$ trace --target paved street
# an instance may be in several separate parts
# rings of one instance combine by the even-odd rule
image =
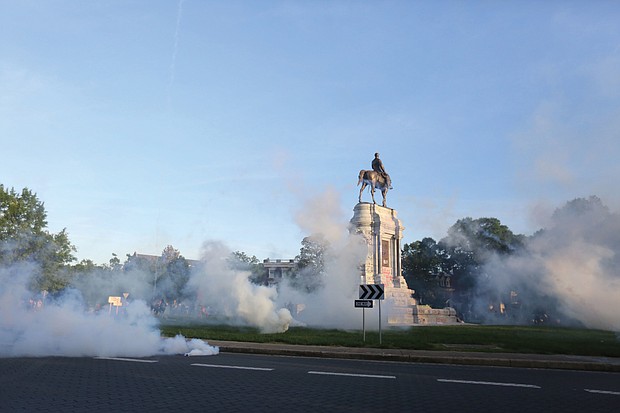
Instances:
[[[202,357],[167,356],[143,359],[63,358],[59,357],[0,359],[0,404],[2,412],[73,412],[90,411],[139,412],[143,411],[224,412],[313,412],[330,411],[379,412],[392,410],[437,412],[446,411],[472,412],[489,411],[516,412],[529,411],[596,412],[612,412],[620,410],[620,373],[446,365],[222,353],[216,356]]]

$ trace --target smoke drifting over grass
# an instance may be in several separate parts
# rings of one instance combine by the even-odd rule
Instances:
[[[26,263],[0,269],[0,357],[35,356],[114,356],[142,357],[165,354],[208,355],[217,354],[219,349],[199,340],[188,341],[184,337],[162,338],[158,326],[160,321],[147,304],[154,293],[152,275],[138,271],[103,271],[79,275],[61,295],[44,297],[28,289],[32,276],[39,271],[34,265]],[[509,255],[491,257],[480,271],[476,293],[479,308],[488,306],[488,299],[514,289],[519,292],[519,301],[526,308],[550,308],[565,320],[576,320],[588,327],[620,331],[620,215],[610,211],[596,198],[574,201],[550,216],[544,230],[529,238],[523,251]],[[236,270],[230,264],[231,251],[221,242],[204,243],[201,265],[192,272],[183,294],[195,304],[208,305],[210,313],[218,320],[257,327],[264,333],[283,332],[296,323],[317,327],[360,329],[361,312],[353,306],[360,281],[359,265],[366,259],[367,247],[363,238],[349,233],[349,215],[341,210],[336,193],[329,190],[306,203],[297,215],[300,227],[309,234],[322,234],[329,243],[324,259],[322,287],[311,293],[302,293],[284,282],[277,288],[252,284],[249,272]],[[129,300],[124,301],[119,313],[113,307],[93,308],[86,304],[99,302],[111,295],[120,296],[129,292]],[[304,304],[303,311],[293,314],[286,308],[292,304]],[[532,319],[507,319],[502,322],[530,323]],[[521,312],[522,316],[531,317],[531,313]]]
[[[533,314],[539,310],[547,311],[563,325],[582,325],[586,327],[620,331],[620,218],[620,214],[610,211],[597,196],[572,201],[544,218],[545,228],[527,239],[523,251],[509,255],[491,255],[478,273],[473,306],[479,315],[488,312],[489,300],[501,297],[513,290],[518,293],[517,301],[521,309],[508,318],[486,320],[490,322],[531,324]],[[342,211],[333,210],[335,194],[328,192],[317,198],[321,203],[309,203],[299,215],[305,228],[312,233],[322,233],[330,238],[331,245],[325,264],[325,287],[314,294],[304,295],[297,293],[297,299],[306,304],[306,310],[299,316],[300,320],[312,325],[345,328],[359,328],[359,310],[353,308],[352,300],[356,298],[359,281],[359,264],[364,261],[367,250],[364,241],[354,235],[349,235]],[[288,290],[281,295],[287,296]]]
[[[609,211],[598,198],[592,197],[588,200],[574,200],[552,215],[550,224],[547,229],[533,239],[528,246],[528,255],[540,264],[541,288],[548,294],[553,294],[559,301],[560,309],[563,313],[580,321],[589,327],[620,331],[620,248],[620,215]]]
[[[183,337],[162,338],[158,328],[160,321],[154,314],[150,305],[154,295],[165,294],[160,283],[155,292],[153,275],[140,270],[114,271],[99,269],[78,275],[72,281],[71,287],[54,296],[38,291],[31,291],[28,287],[39,269],[32,263],[23,264],[0,268],[0,357],[35,356],[65,356],[142,357],[165,354],[210,355],[218,354],[219,349],[199,340],[187,340]],[[288,309],[276,307],[277,291],[275,287],[258,286],[250,282],[248,272],[231,269],[229,263],[231,252],[221,243],[209,242],[205,244],[202,264],[192,272],[185,290],[187,308],[197,309],[201,304],[208,305],[211,312],[221,321],[258,327],[264,333],[285,332],[293,319]],[[123,299],[122,306],[114,307],[106,304],[109,296],[122,297],[126,292],[129,299]]]
[[[513,289],[519,292],[519,302],[531,309],[547,309],[564,323],[575,320],[587,327],[620,331],[620,215],[604,206],[598,198],[592,197],[587,200],[579,199],[570,202],[550,216],[546,217],[546,228],[530,238],[523,252],[508,257],[494,256],[480,273],[485,275],[484,280],[479,279],[477,295],[480,299],[477,304],[482,308],[489,303],[483,300],[491,295]],[[515,319],[519,322],[527,322],[532,320]],[[522,313],[527,316],[532,313]]]
[[[353,301],[358,298],[358,288],[360,281],[360,264],[364,262],[367,254],[367,247],[362,237],[350,234],[348,229],[350,217],[341,208],[337,192],[331,188],[322,193],[314,195],[311,199],[303,203],[303,206],[296,215],[296,220],[301,229],[308,234],[321,234],[329,244],[324,257],[324,276],[322,280],[322,287],[311,293],[304,293],[294,289],[285,282],[280,288],[280,302],[303,303],[304,309],[295,317],[301,322],[313,327],[348,328],[360,328],[361,320],[360,310],[354,308]]]
[[[186,288],[186,292],[197,297],[198,302],[207,303],[217,315],[224,316],[226,320],[257,327],[264,333],[286,332],[292,320],[289,309],[277,308],[275,302],[278,294],[276,288],[256,285],[249,281],[250,272],[231,269],[228,260],[232,252],[220,242],[206,242],[203,247],[202,268],[192,274]]]
[[[120,315],[106,309],[96,312],[87,309],[81,293],[75,289],[67,289],[59,296],[53,298],[42,296],[35,296],[27,287],[33,269],[32,265],[27,264],[0,269],[0,357],[33,356],[118,356],[141,357],[163,354],[189,353],[197,349],[205,355],[218,353],[219,349],[198,340],[187,341],[181,335],[174,338],[162,338],[157,327],[158,321],[152,314],[150,309],[143,300],[128,301],[122,308]]]

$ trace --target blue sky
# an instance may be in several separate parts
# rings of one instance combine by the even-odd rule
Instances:
[[[619,207],[620,143],[620,3],[613,1],[156,1],[0,0],[0,184],[18,189],[29,187],[45,203],[51,232],[66,228],[80,258],[105,264],[113,254],[141,253],[158,254],[169,244],[189,258],[199,258],[203,241],[216,240],[261,259],[295,257],[308,228],[297,221],[312,202],[325,202],[344,223],[350,218],[358,196],[357,173],[368,168],[377,150],[395,184],[387,199],[405,225],[405,243],[429,236],[440,239],[458,218],[495,216],[515,232],[530,234],[540,227],[543,214],[576,197],[598,196],[613,209]]]

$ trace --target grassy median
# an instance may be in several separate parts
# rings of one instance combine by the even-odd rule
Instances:
[[[608,331],[550,327],[462,325],[450,326],[419,326],[407,328],[390,328],[382,330],[382,344],[379,346],[379,331],[367,331],[364,343],[362,331],[349,331],[333,329],[317,329],[302,327],[293,327],[284,333],[272,334],[261,334],[257,328],[220,325],[180,325],[164,324],[160,328],[163,335],[170,336],[181,334],[186,337],[213,340],[292,344],[355,347],[373,347],[444,351],[452,350],[461,351],[503,352],[522,353],[582,355],[595,356],[620,357],[620,334]]]

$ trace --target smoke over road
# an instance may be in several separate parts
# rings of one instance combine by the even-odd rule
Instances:
[[[143,357],[161,354],[180,354],[199,351],[205,355],[218,353],[220,349],[208,345],[200,340],[187,341],[184,337],[162,338],[158,327],[158,321],[152,314],[150,309],[143,300],[127,301],[122,308],[121,316],[115,315],[114,310],[103,309],[97,312],[87,310],[81,293],[75,289],[68,289],[58,297],[35,296],[27,287],[35,267],[30,264],[23,264],[0,269],[0,357],[33,356],[120,356]]]

